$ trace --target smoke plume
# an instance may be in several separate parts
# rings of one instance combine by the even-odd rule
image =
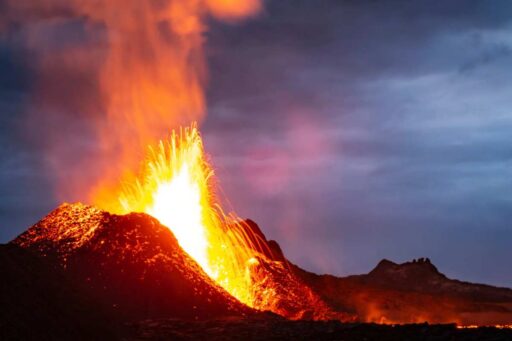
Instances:
[[[69,1],[55,0],[34,1],[7,0],[0,16],[0,29],[4,39],[16,40],[22,48],[30,52],[32,67],[36,70],[27,115],[27,130],[31,136],[38,135],[40,144],[47,156],[47,163],[57,177],[58,191],[62,199],[91,201],[106,209],[116,210],[117,200],[110,196],[120,179],[129,181],[147,147],[166,136],[172,128],[195,121],[201,121],[206,111],[204,91],[207,75],[204,46],[209,17],[227,21],[235,21],[259,13],[262,5],[260,0],[73,0]],[[75,147],[80,143],[84,144],[79,150]]]

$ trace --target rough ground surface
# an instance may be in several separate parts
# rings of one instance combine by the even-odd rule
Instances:
[[[230,319],[191,322],[193,321],[169,320],[144,321],[131,325],[129,339],[134,340],[199,340],[203,339],[214,340],[314,340],[379,341],[422,340],[427,341],[488,340],[501,341],[512,340],[512,330],[490,328],[468,329],[461,330],[452,325],[435,325],[421,324],[398,326],[371,324],[345,324],[338,321],[291,321],[273,317],[260,318]]]
[[[115,327],[119,324],[114,317],[97,305],[90,301],[78,283],[65,274],[59,266],[28,251],[13,245],[0,245],[0,340],[20,340],[29,339],[40,340],[71,339],[75,340],[106,339],[114,339],[119,338],[121,328]]]
[[[210,279],[193,259],[184,252],[169,229],[159,224],[157,220],[145,214],[133,213],[121,216],[110,214],[91,207],[79,204],[63,204],[38,223],[19,236],[11,243],[46,258],[54,259],[69,276],[86,288],[89,297],[125,320],[137,320],[150,318],[171,317],[197,319],[254,313],[251,309],[240,303]]]

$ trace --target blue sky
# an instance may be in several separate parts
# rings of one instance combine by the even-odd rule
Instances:
[[[512,287],[512,228],[512,2],[506,1],[386,1],[275,0],[266,2],[265,12],[248,22],[233,24],[212,23],[206,40],[209,65],[208,114],[202,128],[205,143],[225,195],[238,215],[254,219],[268,236],[277,240],[291,260],[310,270],[342,275],[367,272],[383,257],[399,262],[427,256],[449,277]],[[89,158],[94,145],[89,142],[87,132],[88,118],[82,106],[99,107],[94,74],[79,74],[63,67],[44,77],[56,77],[55,99],[46,100],[43,109],[30,104],[34,91],[34,56],[25,50],[15,25],[3,29],[0,46],[0,242],[8,241],[59,204],[54,192],[55,174],[48,171],[44,140],[50,132],[52,139],[63,139],[76,157]],[[58,41],[70,44],[96,44],[80,28],[79,21],[59,33]],[[44,110],[40,120],[27,120],[27,111]],[[52,31],[43,48],[52,49]],[[66,164],[62,164],[60,177],[66,176]]]

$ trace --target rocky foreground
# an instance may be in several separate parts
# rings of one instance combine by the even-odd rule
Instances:
[[[459,329],[454,325],[430,325],[426,323],[394,326],[390,325],[363,323],[342,323],[338,321],[292,321],[274,317],[261,317],[257,318],[235,319],[220,319],[204,321],[187,321],[171,319],[166,320],[144,321],[130,325],[127,339],[132,340],[199,340],[203,339],[214,340],[332,340],[361,341],[434,340],[438,341],[445,340],[449,341],[468,340],[491,340],[498,341],[512,340],[512,330],[484,327],[473,329]]]

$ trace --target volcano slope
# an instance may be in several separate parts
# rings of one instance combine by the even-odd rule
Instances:
[[[251,220],[247,220],[236,227],[246,229],[244,235],[253,240],[252,246],[256,254],[247,268],[248,279],[251,284],[255,306],[264,311],[271,311],[292,320],[337,320],[345,322],[354,322],[358,316],[333,309],[298,276],[294,272],[290,264],[286,259],[278,243],[272,240],[268,240],[256,223]]]
[[[116,322],[105,310],[91,302],[81,289],[80,284],[71,278],[57,265],[15,245],[0,245],[0,340],[12,340],[35,339],[39,340],[72,339],[76,340],[87,339],[117,339],[121,334]]]
[[[105,313],[111,320],[122,324],[146,319],[173,318],[194,320],[218,318],[229,316],[244,317],[260,313],[241,303],[214,282],[180,246],[171,231],[149,215],[138,213],[115,215],[76,202],[76,204],[63,204],[6,246],[28,254],[37,262],[47,264],[57,275],[52,277],[54,282],[66,283],[76,297],[80,297],[95,309]],[[261,236],[264,241],[262,248],[254,250],[256,255],[248,267],[247,275],[254,292],[254,302],[260,310],[272,311],[291,319],[323,319],[354,320],[353,316],[330,309],[323,300],[298,278],[287,265],[277,243],[268,242],[255,223],[248,221],[249,236]],[[34,271],[21,262],[14,267],[30,274]],[[14,274],[6,286],[15,287],[19,286],[13,279],[20,277]],[[51,301],[76,301],[74,296]],[[23,285],[31,292],[29,281]],[[59,277],[66,278],[67,282],[54,279]],[[33,286],[47,285],[36,281]],[[28,308],[27,317],[34,317]],[[19,322],[25,320],[20,316]]]
[[[93,300],[99,302],[126,321],[168,316],[197,319],[254,313],[254,311],[238,301],[216,284],[180,246],[171,231],[149,215],[137,213],[125,215],[113,215],[90,206],[77,203],[62,205],[14,240],[11,244],[31,251],[58,264],[78,282],[83,283]],[[306,285],[290,270],[276,242],[269,242],[255,223],[248,221],[244,226],[251,230],[245,234],[263,241],[261,248],[255,248],[255,257],[248,264],[246,275],[251,284],[254,304],[260,310],[272,311],[290,319],[313,319],[317,320],[334,319],[349,321],[355,317],[331,309]]]
[[[124,321],[173,316],[177,318],[192,319],[202,319],[222,316],[251,314],[253,310],[240,303],[210,279],[193,259],[180,248],[176,239],[169,229],[159,224],[157,220],[145,214],[133,213],[121,216],[110,214],[92,207],[79,204],[63,204],[10,243],[30,251],[59,265],[74,280],[82,284],[89,298]]]

